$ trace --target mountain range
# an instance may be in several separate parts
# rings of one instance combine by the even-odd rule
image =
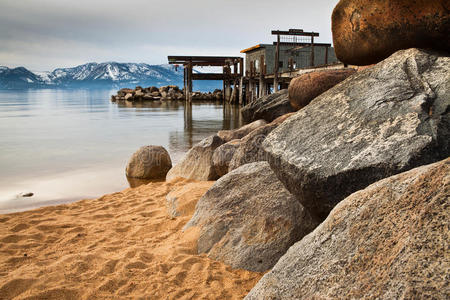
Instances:
[[[183,66],[177,68],[173,65],[164,64],[162,65],[151,65],[143,63],[128,63],[106,62],[104,63],[89,63],[70,68],[59,68],[49,72],[33,72],[23,67],[11,68],[0,66],[0,89],[18,89],[41,88],[114,88],[119,89],[125,87],[133,88],[138,85],[145,87],[152,86],[177,85],[182,87],[183,83]],[[221,82],[213,81],[198,81],[194,83],[194,88],[201,91],[212,90],[210,89],[221,88]]]

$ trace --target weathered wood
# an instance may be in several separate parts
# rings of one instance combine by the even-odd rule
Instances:
[[[186,98],[188,102],[191,102],[192,100],[192,73],[193,69],[192,62],[189,62],[187,66],[188,70],[187,71],[187,98]]]
[[[243,103],[243,92],[244,78],[241,76],[239,79],[239,105],[242,105]]]
[[[192,79],[195,80],[233,80],[236,78],[242,77],[239,75],[241,74],[233,74],[213,73],[195,73],[193,74],[192,75]]]
[[[300,36],[309,36],[313,37],[314,36],[318,37],[319,35],[319,33],[311,32],[305,32],[301,29],[293,29],[295,30],[290,29],[289,31],[285,31],[275,30],[271,31],[272,35],[281,35]]]
[[[325,52],[325,65],[329,64],[328,63],[328,51],[329,51],[328,47],[326,47]]]
[[[314,49],[314,35],[312,35],[311,38],[311,58],[310,65],[313,66],[315,65],[314,61],[315,59],[314,54],[315,56]]]
[[[279,63],[279,55],[280,47],[279,49],[280,39],[280,34],[278,34],[277,37],[277,41],[275,57],[274,77],[274,92],[277,92],[278,90],[278,81]]]

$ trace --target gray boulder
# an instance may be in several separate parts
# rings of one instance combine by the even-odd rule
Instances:
[[[448,272],[450,265],[448,257],[449,241],[448,221],[450,217],[450,159],[438,163],[420,167],[375,183],[363,190],[354,193],[336,206],[325,221],[312,232],[290,248],[269,273],[264,276],[250,292],[245,299],[249,300],[270,299],[450,299]]]
[[[224,143],[222,139],[216,135],[205,138],[205,139],[193,146],[179,162],[167,173],[166,180],[168,181],[177,177],[180,177],[202,181],[215,180],[219,178],[212,163],[212,156],[215,149]]]
[[[234,155],[237,148],[239,147],[241,140],[235,139],[218,147],[213,153],[212,162],[218,176],[222,176],[228,173],[230,162]]]
[[[258,128],[267,124],[267,122],[263,120],[258,120],[243,126],[237,129],[231,130],[222,130],[217,133],[217,134],[220,138],[226,142],[228,142],[235,139],[239,139],[245,136],[254,130]]]
[[[287,89],[285,89],[280,91],[260,98],[248,104],[241,109],[242,116],[245,122],[251,122],[259,119],[263,119],[268,122],[270,122],[283,115],[294,111],[294,110],[290,103]]]
[[[164,147],[160,146],[143,146],[134,153],[130,159],[127,165],[126,170],[126,175],[131,178],[148,179],[165,179],[167,172],[171,169],[172,165],[169,153],[167,151]]]
[[[350,194],[365,187],[374,182],[392,175],[446,158],[450,155],[450,57],[416,49],[410,49],[398,52],[379,64],[358,73],[319,96],[308,105],[271,132],[263,143],[264,150],[268,153],[268,160],[272,168],[290,192],[297,196],[300,202],[320,219],[324,219],[336,204]]]
[[[184,229],[197,225],[200,229],[200,233],[198,241],[198,253],[207,253],[210,258],[222,261],[234,268],[241,268],[254,271],[264,271],[272,267],[290,246],[312,230],[315,226],[306,210],[299,203],[283,186],[277,179],[267,162],[258,162],[243,166],[229,173],[217,181],[198,202],[193,216]]]
[[[262,146],[263,142],[270,132],[276,128],[280,124],[295,113],[290,113],[279,117],[270,123],[259,128],[253,131],[240,140],[240,142],[231,159],[229,163],[229,167],[228,172],[238,168],[243,165],[254,162],[263,161],[267,161],[268,157]]]

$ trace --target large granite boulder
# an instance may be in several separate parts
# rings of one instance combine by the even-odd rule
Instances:
[[[269,133],[273,130],[280,124],[289,117],[295,113],[288,113],[276,119],[270,123],[261,127],[256,129],[240,140],[240,143],[234,151],[234,153],[228,164],[229,166],[228,172],[238,168],[243,165],[254,162],[263,161],[268,161],[267,155],[262,146],[263,142]]]
[[[348,77],[356,72],[356,70],[352,68],[345,68],[343,69],[335,69],[318,71],[305,74],[295,78],[290,82],[289,89],[289,100],[292,107],[296,110],[298,110],[309,104],[312,100],[321,94],[347,78]]]
[[[264,150],[268,153],[268,160],[272,168],[290,192],[297,196],[300,202],[314,213],[320,219],[324,219],[336,204],[350,194],[378,180],[416,167],[443,159],[450,156],[450,57],[442,56],[417,49],[401,50],[376,66],[353,75],[351,80],[347,80],[314,99],[311,103],[284,122],[269,134],[263,143]]]
[[[215,180],[219,177],[216,172],[212,162],[212,156],[217,147],[218,147],[225,142],[220,138],[216,134],[205,139],[193,146],[177,164],[171,168],[167,174],[166,179],[168,181],[178,177],[202,181]]]
[[[215,150],[213,154],[212,161],[214,167],[218,176],[222,176],[228,173],[230,163],[235,153],[241,142],[241,139],[236,139],[222,145]]]
[[[172,168],[172,163],[169,154],[165,148],[161,146],[143,146],[134,153],[130,159],[126,167],[126,175],[127,177],[143,179],[164,179],[169,170]]]
[[[288,91],[289,90],[285,89],[280,91],[260,98],[248,104],[241,109],[242,116],[245,122],[251,122],[259,119],[263,119],[268,122],[270,122],[283,115],[294,111],[289,101],[288,95]]]
[[[438,163],[420,167],[375,183],[363,190],[351,195],[334,208],[326,220],[311,233],[290,248],[269,273],[264,276],[250,292],[245,299],[427,299],[450,299],[448,272],[450,265],[448,257],[450,208],[450,159]]]
[[[198,242],[198,253],[206,253],[213,259],[222,261],[234,268],[241,268],[254,271],[264,271],[272,267],[290,246],[312,230],[316,225],[302,206],[283,186],[277,179],[267,162],[258,162],[243,166],[227,174],[216,182],[197,203],[196,210],[191,220],[186,224],[185,229],[194,226],[198,226],[200,230]]]
[[[400,49],[417,48],[429,48],[437,50],[450,51],[450,2],[446,0],[398,0],[394,1],[378,0],[341,0],[334,9],[332,16],[332,23],[333,41],[337,58],[344,63],[356,65],[366,65],[379,62]]]
[[[257,120],[253,122],[243,126],[237,129],[229,130],[222,130],[217,133],[217,134],[224,142],[228,142],[235,139],[239,139],[245,136],[254,130],[258,128],[267,124],[267,122],[261,119],[262,120]]]

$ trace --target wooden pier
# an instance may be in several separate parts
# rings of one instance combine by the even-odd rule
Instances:
[[[185,100],[192,102],[192,80],[223,80],[223,93],[225,102],[245,104],[258,98],[288,87],[291,79],[301,74],[321,69],[340,68],[345,67],[338,62],[330,43],[316,43],[314,39],[320,35],[316,32],[306,32],[301,29],[289,29],[288,31],[274,30],[271,35],[276,35],[276,41],[271,44],[261,44],[242,50],[241,53],[245,54],[245,75],[244,71],[244,58],[240,57],[206,56],[168,56],[169,64],[184,65],[184,84]],[[203,66],[222,67],[222,73],[193,73],[193,66]]]
[[[169,64],[183,65],[184,69],[184,88],[185,98],[188,102],[192,102],[192,80],[219,80],[223,81],[223,89],[224,101],[231,102],[235,102],[234,98],[236,93],[235,90],[238,88],[242,90],[242,81],[244,70],[244,59],[240,57],[204,56],[168,56]],[[193,73],[193,67],[200,66],[222,67],[222,73]]]

